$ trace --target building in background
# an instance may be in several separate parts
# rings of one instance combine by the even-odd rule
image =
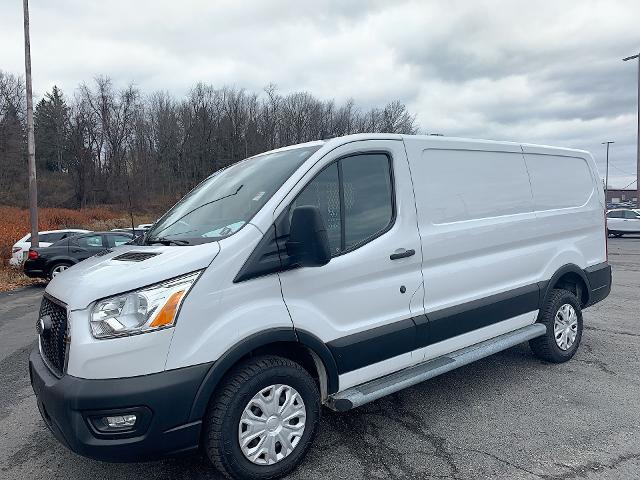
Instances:
[[[612,189],[610,188],[607,192],[607,204],[612,203],[622,203],[631,202],[637,205],[637,189],[629,187],[626,189]]]

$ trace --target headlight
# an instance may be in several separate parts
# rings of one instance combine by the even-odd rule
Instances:
[[[111,297],[98,301],[92,310],[90,320],[92,333],[95,338],[104,338],[136,334],[172,327],[175,323],[177,311],[187,293],[201,273],[196,272],[191,274],[169,280],[158,284],[121,295]]]

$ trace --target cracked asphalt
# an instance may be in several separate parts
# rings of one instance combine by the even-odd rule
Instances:
[[[606,300],[584,312],[585,329],[580,349],[572,361],[561,365],[548,365],[534,358],[526,345],[521,345],[342,415],[324,410],[320,433],[306,459],[290,478],[303,480],[345,478],[354,479],[387,478],[462,479],[640,479],[640,258],[640,236],[610,239],[609,247],[614,283],[612,293]],[[214,479],[220,477],[199,455],[144,464],[107,464],[76,456],[54,440],[39,415],[29,382],[27,364],[29,351],[35,346],[34,322],[42,293],[41,286],[0,295],[0,479],[67,479],[108,478],[112,480],[137,479]]]

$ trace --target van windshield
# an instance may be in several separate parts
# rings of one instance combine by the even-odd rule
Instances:
[[[242,228],[262,207],[303,162],[319,149],[321,145],[316,145],[260,155],[243,160],[210,176],[190,192],[162,217],[145,235],[144,243],[149,244],[157,243],[183,245],[204,243],[228,237]]]

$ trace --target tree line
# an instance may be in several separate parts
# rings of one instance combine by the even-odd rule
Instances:
[[[356,133],[372,132],[417,133],[415,118],[400,101],[392,101],[382,108],[359,109],[351,99],[343,103],[319,99],[307,92],[281,93],[271,84],[259,93],[226,86],[219,88],[202,83],[195,85],[184,98],[176,98],[166,92],[142,93],[137,87],[116,88],[110,78],[101,76],[89,84],[82,83],[70,98],[55,86],[35,104],[34,121],[40,206],[82,207],[107,204],[126,205],[130,202],[138,209],[165,207],[174,202],[206,176],[243,158],[286,145]],[[0,204],[24,206],[27,202],[26,123],[25,89],[23,77],[0,71]]]

